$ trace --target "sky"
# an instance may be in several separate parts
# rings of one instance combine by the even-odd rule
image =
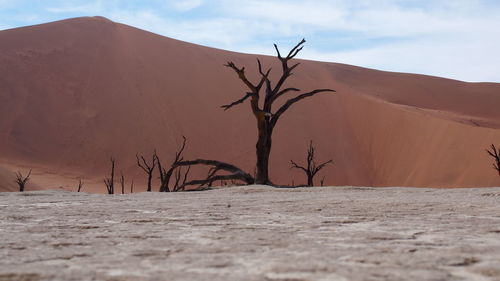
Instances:
[[[207,46],[239,52],[276,55],[272,43],[277,43],[283,51],[292,47],[304,37],[308,41],[299,58],[343,63],[390,71],[417,73],[444,77],[471,82],[500,82],[500,0],[194,0],[11,0],[0,0],[0,30],[83,16],[103,16],[115,21],[177,39]]]

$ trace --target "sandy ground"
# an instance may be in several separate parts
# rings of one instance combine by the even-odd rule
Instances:
[[[450,189],[373,188],[341,187],[278,189],[261,186],[246,186],[199,192],[177,193],[141,193],[111,196],[60,191],[37,191],[22,193],[0,193],[0,280],[500,280],[500,188]]]

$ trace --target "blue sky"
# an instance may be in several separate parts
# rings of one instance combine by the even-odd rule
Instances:
[[[112,20],[178,39],[208,46],[242,52],[274,55],[272,43],[276,42],[283,48],[289,48],[304,37],[309,41],[299,57],[309,59],[346,63],[384,70],[428,74],[474,82],[483,81],[500,82],[500,0],[300,0],[148,0],[0,0],[0,30],[74,17],[101,15]]]

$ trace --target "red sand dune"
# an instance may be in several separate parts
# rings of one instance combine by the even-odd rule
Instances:
[[[229,161],[252,172],[255,159],[256,128],[248,103],[224,112],[219,106],[240,98],[246,90],[232,71],[222,65],[229,60],[246,67],[248,74],[256,71],[255,55],[242,54],[195,45],[171,39],[98,17],[73,19],[33,26],[0,31],[0,162],[12,171],[32,167],[36,173],[31,179],[44,188],[76,187],[77,177],[83,177],[87,183],[87,190],[105,190],[101,180],[108,172],[110,155],[117,157],[117,170],[123,170],[127,180],[135,179],[136,189],[144,188],[146,178],[135,165],[135,152],[149,155],[156,147],[165,162],[169,162],[181,142],[182,134],[189,138],[186,158],[199,157]],[[500,83],[471,83],[420,75],[386,72],[340,64],[309,61],[303,61],[288,84],[306,90],[329,87],[338,90],[337,94],[322,94],[295,105],[282,118],[275,131],[273,151],[271,155],[271,178],[277,183],[288,184],[305,182],[303,175],[290,169],[289,160],[303,161],[309,140],[315,140],[319,160],[334,159],[335,164],[322,171],[328,185],[411,186],[451,187],[499,186],[500,179],[491,168],[491,161],[484,150],[491,143],[500,143]],[[279,70],[274,57],[261,57],[264,64]],[[0,190],[12,190],[11,183],[0,176]]]

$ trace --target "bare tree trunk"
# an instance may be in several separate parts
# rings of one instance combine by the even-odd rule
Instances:
[[[18,184],[19,188],[19,192],[24,192],[26,183],[30,180],[29,179],[30,175],[31,175],[32,169],[30,169],[29,173],[25,176],[22,175],[21,172],[18,171],[16,174],[16,178],[15,182]]]
[[[269,167],[269,159],[272,145],[271,134],[268,130],[263,129],[261,130],[259,125],[259,134],[258,141],[256,145],[257,162],[256,165],[257,171],[255,181],[256,184],[270,185],[272,184],[269,178],[269,173],[268,175]]]
[[[111,163],[111,177],[109,178],[105,178],[104,181],[105,184],[107,189],[108,194],[114,194],[114,176],[115,164],[115,160],[112,156],[110,159]]]
[[[148,189],[147,187],[147,192],[151,192],[152,190],[152,174],[151,172],[148,176],[147,185]]]
[[[121,172],[121,176],[120,180],[121,188],[121,194],[124,194],[125,190],[125,181],[124,176],[122,170]]]
[[[83,186],[83,183],[81,178],[79,178],[79,183],[78,187],[77,192],[80,192]]]

